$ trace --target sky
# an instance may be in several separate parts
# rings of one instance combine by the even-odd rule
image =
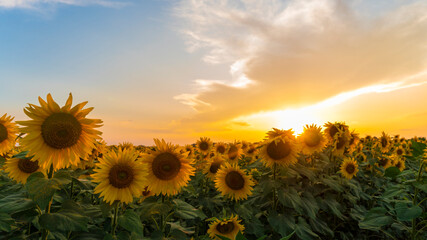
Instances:
[[[391,0],[306,0],[139,0],[0,0],[0,113],[7,113],[19,120],[28,119],[23,112],[28,103],[38,104],[38,96],[45,98],[49,92],[57,102],[63,105],[69,93],[73,94],[75,104],[88,100],[88,106],[96,108],[87,117],[103,119],[103,138],[109,145],[127,141],[136,144],[153,145],[153,138],[163,138],[168,141],[181,144],[192,143],[202,136],[210,137],[215,141],[232,141],[237,140],[260,141],[271,128],[293,129],[300,134],[305,124],[323,124],[329,121],[343,121],[362,135],[399,134],[406,137],[427,135],[427,1]]]

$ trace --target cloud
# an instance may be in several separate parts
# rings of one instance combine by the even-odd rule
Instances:
[[[373,8],[371,1],[340,1],[336,0],[288,1],[265,0],[261,1],[245,0],[182,0],[176,9],[176,14],[183,20],[181,30],[185,37],[189,51],[206,51],[203,60],[210,64],[230,64],[230,79],[221,79],[194,81],[199,87],[197,91],[180,95],[174,98],[196,110],[196,115],[182,121],[187,123],[221,121],[261,112],[311,105],[320,102],[344,92],[349,92],[375,85],[388,84],[397,84],[393,90],[414,86],[427,78],[413,80],[409,77],[427,70],[427,2],[421,1],[401,5],[375,12],[359,14],[361,8]]]
[[[38,9],[44,6],[58,5],[59,4],[68,5],[79,6],[98,5],[106,7],[120,7],[126,5],[126,3],[116,1],[100,0],[0,0],[0,8],[13,9]]]

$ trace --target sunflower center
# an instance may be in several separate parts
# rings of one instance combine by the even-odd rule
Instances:
[[[355,166],[352,164],[348,164],[345,169],[348,174],[353,174],[355,170]]]
[[[399,150],[398,148],[396,152],[397,154],[398,155],[402,155],[403,154],[403,150],[399,148]]]
[[[218,163],[215,162],[211,164],[209,171],[214,174],[216,174],[219,169],[221,165],[222,164]]]
[[[284,158],[288,156],[291,152],[291,147],[289,143],[287,141],[286,143],[282,141],[277,142],[277,143],[273,141],[274,142],[269,143],[267,147],[267,152],[268,156],[274,160],[279,160]]]
[[[127,165],[118,164],[113,166],[110,170],[109,175],[109,180],[111,185],[117,188],[125,188],[129,186],[130,186],[133,181],[134,177],[134,175],[133,171],[131,167]]]
[[[235,171],[232,171],[228,173],[225,178],[225,183],[226,181],[227,186],[234,190],[239,190],[243,188],[244,186],[245,181],[243,177],[239,172]]]
[[[250,154],[254,153],[256,149],[252,147],[248,149],[247,153]]]
[[[229,222],[224,224],[222,223],[221,223],[216,226],[216,230],[220,233],[222,234],[226,234],[231,232],[233,231],[235,227],[233,222]]]
[[[170,180],[176,177],[180,171],[181,167],[181,163],[177,156],[173,154],[168,152],[163,152],[165,153],[161,153],[154,158],[152,165],[153,174],[158,178],[162,180]]]
[[[8,137],[8,132],[6,128],[3,124],[0,123],[0,143],[7,139]]]
[[[396,167],[400,169],[402,165],[402,164],[399,160],[396,165]]]
[[[310,147],[314,147],[318,145],[321,141],[321,136],[315,132],[308,132],[306,136],[305,134],[304,140],[305,144]]]
[[[205,151],[209,149],[209,144],[208,143],[203,141],[203,143],[202,141],[199,145],[199,148],[203,151]]]
[[[82,130],[81,124],[79,122],[73,115],[66,113],[54,113],[46,118],[41,127],[41,133],[45,143],[49,146],[56,149],[62,149],[70,147],[76,144],[80,137]]]
[[[388,161],[389,160],[385,158],[381,158],[379,161],[379,165],[383,167],[387,165]]]
[[[333,138],[338,131],[339,131],[337,127],[334,125],[330,127],[329,131],[329,135]]]
[[[226,149],[225,148],[225,147],[221,145],[217,147],[217,152],[221,154],[224,154]]]
[[[147,188],[146,186],[142,192],[143,197],[144,196],[148,196],[150,193],[149,189],[148,191],[148,185]]]
[[[238,157],[238,149],[235,145],[231,145],[228,152],[228,156],[230,160],[233,160]]]
[[[381,137],[381,144],[383,148],[387,146],[388,144],[388,143],[387,139],[383,137],[382,139]]]
[[[39,166],[38,165],[38,161],[32,161],[29,159],[19,159],[18,164],[18,168],[23,172],[28,173],[32,173],[38,170]]]
[[[347,139],[343,136],[339,136],[337,141],[336,146],[337,149],[341,149],[345,146],[346,140]]]

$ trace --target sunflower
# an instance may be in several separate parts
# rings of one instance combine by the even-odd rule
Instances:
[[[405,149],[401,146],[400,146],[395,149],[395,153],[397,156],[402,157],[405,153]]]
[[[321,127],[317,127],[317,126],[313,124],[314,125],[306,125],[302,134],[298,136],[298,139],[302,149],[301,149],[304,154],[309,155],[313,154],[315,152],[321,152],[326,145],[327,140],[326,139],[323,134],[321,130]]]
[[[238,161],[242,153],[241,144],[234,142],[235,143],[230,143],[228,147],[227,156],[229,162],[235,164],[233,163],[238,163]]]
[[[250,144],[246,141],[243,140],[241,143],[241,147],[244,152],[247,148],[248,148]]]
[[[167,143],[163,140],[154,139],[158,151],[153,151],[149,154],[144,155],[143,161],[147,166],[148,173],[147,180],[149,184],[148,190],[153,192],[155,194],[174,195],[178,193],[182,187],[186,186],[190,180],[190,176],[194,175],[195,169],[192,165],[192,160],[185,154],[180,154],[177,146]]]
[[[148,190],[148,186],[147,186],[143,189],[140,200],[139,199],[139,203],[143,202],[145,199],[151,196],[154,196],[154,193],[152,191]]]
[[[10,178],[11,178],[23,184],[25,184],[28,177],[33,173],[38,171],[42,171],[42,170],[38,164],[38,161],[31,161],[31,157],[24,157],[22,158],[15,158],[7,159],[5,163],[5,171],[8,172]]]
[[[358,170],[358,165],[356,161],[354,159],[350,158],[346,158],[342,163],[340,169],[341,173],[345,178],[350,179],[351,179],[357,174]]]
[[[6,115],[5,113],[0,119],[0,155],[2,155],[10,150],[14,147],[17,130],[16,124],[11,121],[15,118]]]
[[[343,133],[347,135],[349,135],[349,127],[343,122],[337,122],[333,123],[329,122],[324,125],[325,129],[324,131],[327,138],[330,142],[334,141],[336,133]]]
[[[388,152],[391,145],[390,142],[390,138],[386,133],[382,132],[382,134],[379,140],[379,144],[380,148],[383,153]]]
[[[201,137],[196,143],[197,149],[198,147],[199,152],[206,154],[210,151],[213,145],[212,141],[209,138],[205,137]]]
[[[184,151],[184,152],[188,152],[188,156],[189,158],[193,156],[194,150],[193,146],[189,144],[187,144],[186,146],[185,144]]]
[[[346,149],[349,145],[350,140],[348,135],[344,133],[338,133],[334,135],[334,139],[332,143],[333,148],[332,151],[333,155],[336,156],[340,156],[340,157],[344,156],[344,153]]]
[[[94,109],[90,108],[83,109],[87,102],[80,103],[72,108],[72,96],[71,92],[66,102],[65,106],[61,108],[52,98],[50,94],[47,95],[47,102],[39,97],[40,107],[32,104],[24,109],[25,114],[32,120],[17,122],[24,127],[20,129],[26,136],[21,141],[23,148],[29,151],[29,155],[34,155],[33,161],[38,160],[41,167],[47,169],[52,163],[54,169],[66,168],[71,165],[76,165],[80,162],[80,158],[85,158],[95,147],[95,141],[101,133],[93,128],[101,127],[102,120],[96,119],[87,119],[86,115]]]
[[[396,160],[395,158],[394,165],[395,167],[399,168],[400,171],[403,171],[405,168],[405,160],[402,158],[397,158]]]
[[[256,155],[258,151],[258,147],[257,144],[250,144],[248,148],[245,150],[245,154],[247,157],[251,157],[251,158],[255,156]]]
[[[353,130],[350,134],[350,139],[349,144],[350,152],[352,152],[356,150],[359,142],[360,140],[359,134],[357,133]]]
[[[221,156],[215,156],[215,157],[210,159],[203,170],[204,173],[207,174],[208,177],[213,180],[215,179],[216,174],[221,167],[224,163],[225,161],[223,157]]]
[[[275,128],[272,129],[274,130],[267,132],[267,139],[273,139],[280,136],[284,137],[288,137],[290,139],[295,140],[295,138],[294,131],[292,129],[284,130],[279,129]]]
[[[376,165],[383,168],[384,169],[386,169],[392,165],[392,161],[387,157],[383,157],[385,156],[381,157],[378,160]]]
[[[273,139],[266,140],[262,147],[260,151],[260,155],[262,158],[262,160],[267,167],[271,167],[275,164],[282,166],[287,166],[295,164],[297,160],[296,156],[298,152],[298,146],[295,141],[283,136],[280,136]]]
[[[251,175],[247,175],[245,171],[239,168],[237,164],[230,165],[229,163],[225,163],[218,171],[214,180],[216,188],[220,191],[223,196],[226,196],[237,201],[241,199],[245,199],[252,194],[253,187],[254,183]]]
[[[217,142],[219,143],[215,143],[214,148],[215,152],[218,154],[224,155],[227,151],[227,146],[226,144],[222,142]]]
[[[124,149],[129,149],[134,148],[134,145],[130,142],[125,141],[125,142],[120,143],[118,146],[119,148]]]
[[[239,232],[239,231],[243,233],[244,227],[244,226],[240,224],[241,220],[238,220],[238,216],[233,216],[229,217],[231,218],[219,220],[221,219],[216,219],[209,225],[209,229],[207,230],[207,234],[208,232],[210,238],[216,240],[221,239],[217,237],[217,235],[229,238],[229,239],[234,240]]]
[[[118,151],[111,151],[105,154],[103,158],[98,160],[101,161],[95,165],[97,166],[93,175],[92,173],[93,182],[99,183],[95,188],[94,193],[100,193],[100,197],[104,197],[104,201],[111,204],[115,201],[121,201],[119,202],[129,203],[133,201],[133,197],[139,197],[146,184],[146,171],[143,164],[138,159],[138,152],[133,149],[123,149],[119,148]]]

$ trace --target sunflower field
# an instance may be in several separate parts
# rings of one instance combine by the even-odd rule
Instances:
[[[133,146],[130,142],[108,147],[101,137],[102,120],[86,118],[93,108],[85,108],[87,101],[73,106],[71,93],[64,106],[59,106],[49,94],[45,100],[39,97],[39,104],[30,104],[23,110],[30,120],[13,122],[13,117],[5,114],[0,119],[0,239],[202,239],[239,239],[270,239],[274,240],[299,239],[427,239],[427,154],[425,138],[406,139],[398,135],[390,136],[383,132],[381,136],[361,136],[343,122],[327,123],[323,126],[307,125],[302,133],[296,137],[292,130],[271,129],[258,143],[239,140],[230,143],[214,142],[208,137],[202,137],[194,144],[181,146],[159,139],[154,139],[155,146]]]

